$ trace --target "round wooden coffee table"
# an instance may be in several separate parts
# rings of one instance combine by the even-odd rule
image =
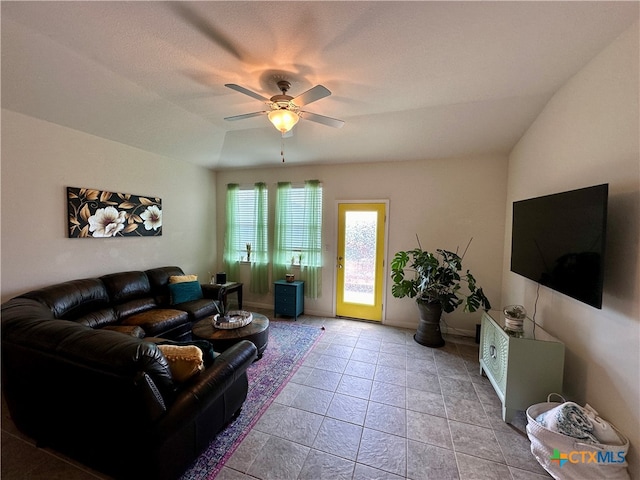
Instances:
[[[254,343],[258,352],[258,359],[260,359],[267,346],[268,340],[269,321],[267,317],[261,314],[252,312],[253,319],[251,323],[243,327],[235,329],[220,329],[214,328],[212,323],[213,317],[208,317],[195,323],[192,329],[192,334],[194,338],[208,340],[213,346],[216,351],[221,352],[242,340],[248,340]]]

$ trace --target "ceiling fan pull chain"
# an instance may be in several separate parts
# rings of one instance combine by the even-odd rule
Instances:
[[[284,152],[284,134],[281,139],[281,149],[282,163],[286,162],[285,161]]]

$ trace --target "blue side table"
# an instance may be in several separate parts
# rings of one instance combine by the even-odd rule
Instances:
[[[274,296],[274,319],[278,314],[292,316],[297,320],[297,317],[303,313],[304,309],[304,281],[285,282],[285,280],[274,281]]]

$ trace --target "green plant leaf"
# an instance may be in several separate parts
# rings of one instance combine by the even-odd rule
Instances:
[[[444,311],[450,313],[464,303],[464,311],[474,312],[481,307],[490,309],[490,302],[478,286],[475,279],[468,269],[463,276],[459,273],[462,269],[462,258],[456,253],[442,249],[437,249],[435,254],[424,250],[420,247],[411,250],[396,252],[391,263],[392,293],[394,297],[401,298],[406,296],[414,298],[421,303],[440,302]],[[462,283],[466,283],[470,294],[465,296],[460,290]],[[411,269],[414,275],[412,279],[407,278]]]

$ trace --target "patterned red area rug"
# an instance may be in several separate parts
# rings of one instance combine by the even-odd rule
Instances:
[[[247,371],[249,382],[248,394],[239,417],[217,436],[205,451],[183,475],[181,480],[192,480],[213,479],[231,456],[235,450],[296,371],[314,344],[324,332],[319,328],[287,321],[270,321],[268,345],[261,359],[250,366]]]

